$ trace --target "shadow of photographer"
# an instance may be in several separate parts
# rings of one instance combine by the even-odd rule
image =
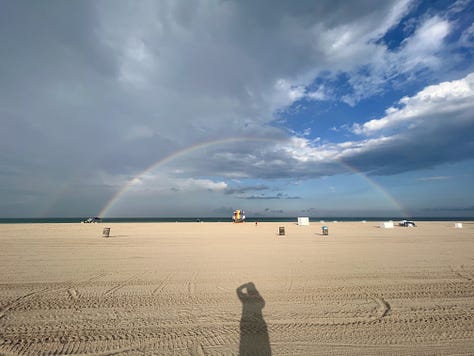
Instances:
[[[239,286],[236,290],[237,294],[242,304],[242,314],[240,322],[240,336],[239,355],[271,355],[271,351],[267,326],[262,314],[262,310],[265,305],[265,301],[256,288],[253,282],[249,282]]]

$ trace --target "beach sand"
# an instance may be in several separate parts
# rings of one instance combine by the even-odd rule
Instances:
[[[233,355],[254,353],[279,355],[402,354],[421,355],[474,354],[474,222],[463,222],[463,229],[453,229],[454,222],[419,222],[416,228],[381,229],[376,222],[329,222],[329,236],[321,235],[321,223],[312,221],[310,226],[298,226],[294,223],[263,223],[256,224],[207,223],[25,224],[0,224],[0,354],[84,354],[107,355],[116,354]],[[103,227],[111,227],[110,238],[101,238]],[[286,236],[278,236],[279,225],[285,227]]]

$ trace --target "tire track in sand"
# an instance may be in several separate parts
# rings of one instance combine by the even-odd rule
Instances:
[[[118,353],[171,354],[200,353],[208,354],[222,350],[236,350],[239,340],[240,304],[233,291],[227,292],[203,288],[192,288],[191,282],[196,284],[196,273],[178,294],[173,290],[168,293],[151,293],[145,286],[156,285],[154,281],[133,281],[139,292],[131,294],[120,287],[131,284],[129,279],[113,284],[107,298],[103,298],[103,282],[56,283],[18,297],[17,304],[11,304],[0,321],[0,354],[87,354],[110,355]],[[265,317],[272,343],[282,346],[290,342],[319,343],[344,343],[348,345],[390,345],[407,343],[420,344],[456,340],[474,342],[474,303],[472,285],[468,281],[452,283],[422,283],[404,284],[391,280],[380,285],[363,284],[315,288],[306,287],[268,291],[264,296],[266,302]],[[84,293],[75,300],[69,293],[52,293],[61,290],[76,290],[80,292],[81,288],[87,288],[88,293]],[[64,304],[72,299],[79,310],[73,310]],[[154,290],[170,282],[170,274]],[[458,287],[454,294],[453,286]]]
[[[166,286],[166,284],[167,286],[172,279],[173,275],[173,274],[171,271],[158,285],[157,287],[152,290],[151,294],[154,295],[162,292]]]

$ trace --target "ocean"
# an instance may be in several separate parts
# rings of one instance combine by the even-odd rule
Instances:
[[[102,223],[140,223],[173,222],[232,222],[231,217],[169,217],[123,217],[119,218],[103,218]],[[392,217],[310,217],[310,222],[318,222],[322,220],[329,222],[336,221],[341,222],[360,221],[364,220],[369,221],[386,221],[390,220],[397,221],[405,219],[419,221],[473,221],[474,217],[413,217],[409,218],[403,217]],[[0,224],[31,223],[80,223],[88,217],[75,217],[59,218],[51,217],[49,218],[0,218]],[[247,217],[246,222],[297,222],[297,217]]]

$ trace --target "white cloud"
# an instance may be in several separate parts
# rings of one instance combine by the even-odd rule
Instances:
[[[305,89],[303,85],[295,85],[291,84],[288,80],[282,79],[278,79],[275,84],[273,92],[271,94],[271,99],[272,103],[271,105],[275,111],[281,108],[286,107],[299,100],[304,97],[305,93]]]
[[[416,73],[421,70],[428,70],[432,72],[447,64],[452,65],[453,59],[451,55],[443,52],[445,48],[445,39],[450,33],[452,26],[447,20],[434,16],[419,23],[414,33],[403,41],[398,49],[391,50],[382,44],[377,45],[370,41],[365,44],[356,41],[352,45],[359,49],[362,53],[370,53],[370,58],[365,60],[354,60],[355,67],[348,71],[349,81],[353,88],[353,93],[342,96],[341,100],[350,105],[354,105],[362,99],[383,92],[386,86],[396,84],[402,74],[405,86],[408,81],[417,79]],[[363,66],[363,72],[358,70]]]
[[[201,179],[187,178],[189,179],[178,180],[173,183],[179,189],[183,191],[205,190],[218,191],[223,191],[228,187],[227,183],[223,182],[215,182],[211,180],[207,179]]]
[[[453,4],[449,6],[448,11],[450,13],[458,13],[464,11],[466,8],[471,2],[471,0],[458,0],[453,3]]]
[[[469,28],[468,28],[464,31],[463,32],[460,37],[460,44],[465,47],[470,47],[470,48],[474,47],[474,21]]]
[[[429,177],[422,177],[416,179],[419,181],[438,181],[447,180],[451,178],[450,176],[433,176]]]
[[[338,165],[340,160],[353,157],[368,152],[373,151],[393,140],[391,137],[382,137],[356,141],[347,141],[339,143],[326,143],[322,144],[305,138],[297,137],[293,137],[288,143],[274,146],[275,151],[282,151],[286,153],[288,159],[309,164],[317,163],[318,164],[327,164],[331,165],[335,163]]]
[[[177,177],[165,169],[161,169],[160,172],[152,173],[148,173],[133,179],[132,183],[138,180],[140,184],[139,188],[134,184],[129,188],[131,188],[137,191],[145,191],[163,194],[168,194],[170,190],[183,193],[191,192],[210,191],[222,191],[228,188],[228,184],[223,181],[214,181],[210,179],[190,178],[181,178]]]
[[[433,68],[438,67],[443,60],[437,56],[438,52],[443,48],[443,44],[445,37],[449,34],[451,26],[448,21],[442,19],[436,16],[427,20],[419,26],[414,35],[405,40],[403,44],[403,48],[397,56],[396,60],[401,63],[402,69],[405,71],[409,71],[419,66],[425,66],[429,68]]]
[[[387,12],[380,13],[376,11],[366,13],[363,17],[356,20],[342,23],[337,26],[327,27],[324,21],[314,27],[313,30],[319,49],[323,51],[327,62],[326,66],[335,70],[343,70],[349,72],[363,64],[372,63],[385,54],[385,46],[375,44],[387,31],[398,23],[403,15],[409,10],[411,1],[399,1],[391,5]],[[370,52],[370,56],[366,55]]]
[[[154,69],[155,60],[144,42],[138,38],[130,38],[123,48],[122,61],[121,61],[119,78],[125,85],[129,84],[129,85],[141,87],[145,85],[151,85],[148,82],[149,79],[147,75],[149,73]]]
[[[292,137],[288,141],[276,144],[259,153],[264,157],[273,155],[280,158],[279,165],[272,165],[270,160],[265,160],[268,174],[273,170],[290,172],[293,177],[315,176],[336,174],[348,164],[363,172],[374,174],[392,174],[417,169],[432,167],[444,162],[464,160],[472,157],[472,141],[470,134],[474,128],[474,72],[463,78],[428,86],[411,97],[404,97],[399,102],[399,106],[387,108],[385,117],[351,127],[354,133],[368,136],[367,138],[336,143],[315,141],[305,137]]]
[[[320,86],[317,90],[311,92],[307,92],[305,95],[305,97],[311,100],[321,101],[326,100],[327,100],[329,96],[327,92],[326,91],[324,86]]]
[[[132,179],[129,183],[129,184],[135,186],[144,184],[143,183],[143,181],[138,177],[136,177]]]
[[[464,115],[464,113],[474,112],[474,72],[464,78],[427,87],[412,97],[404,97],[399,102],[400,108],[392,107],[386,110],[386,114],[383,118],[371,120],[361,125],[357,124],[353,125],[353,132],[359,134],[369,135],[395,129],[400,130],[407,130],[422,125],[433,125],[435,119],[437,124],[442,125],[442,120],[474,120],[473,115]]]
[[[337,153],[337,151],[334,146],[315,146],[311,140],[305,138],[299,137],[292,137],[287,144],[279,145],[275,147],[277,151],[281,150],[285,152],[292,159],[299,161],[305,162],[316,161],[321,162],[325,160],[333,160]]]

